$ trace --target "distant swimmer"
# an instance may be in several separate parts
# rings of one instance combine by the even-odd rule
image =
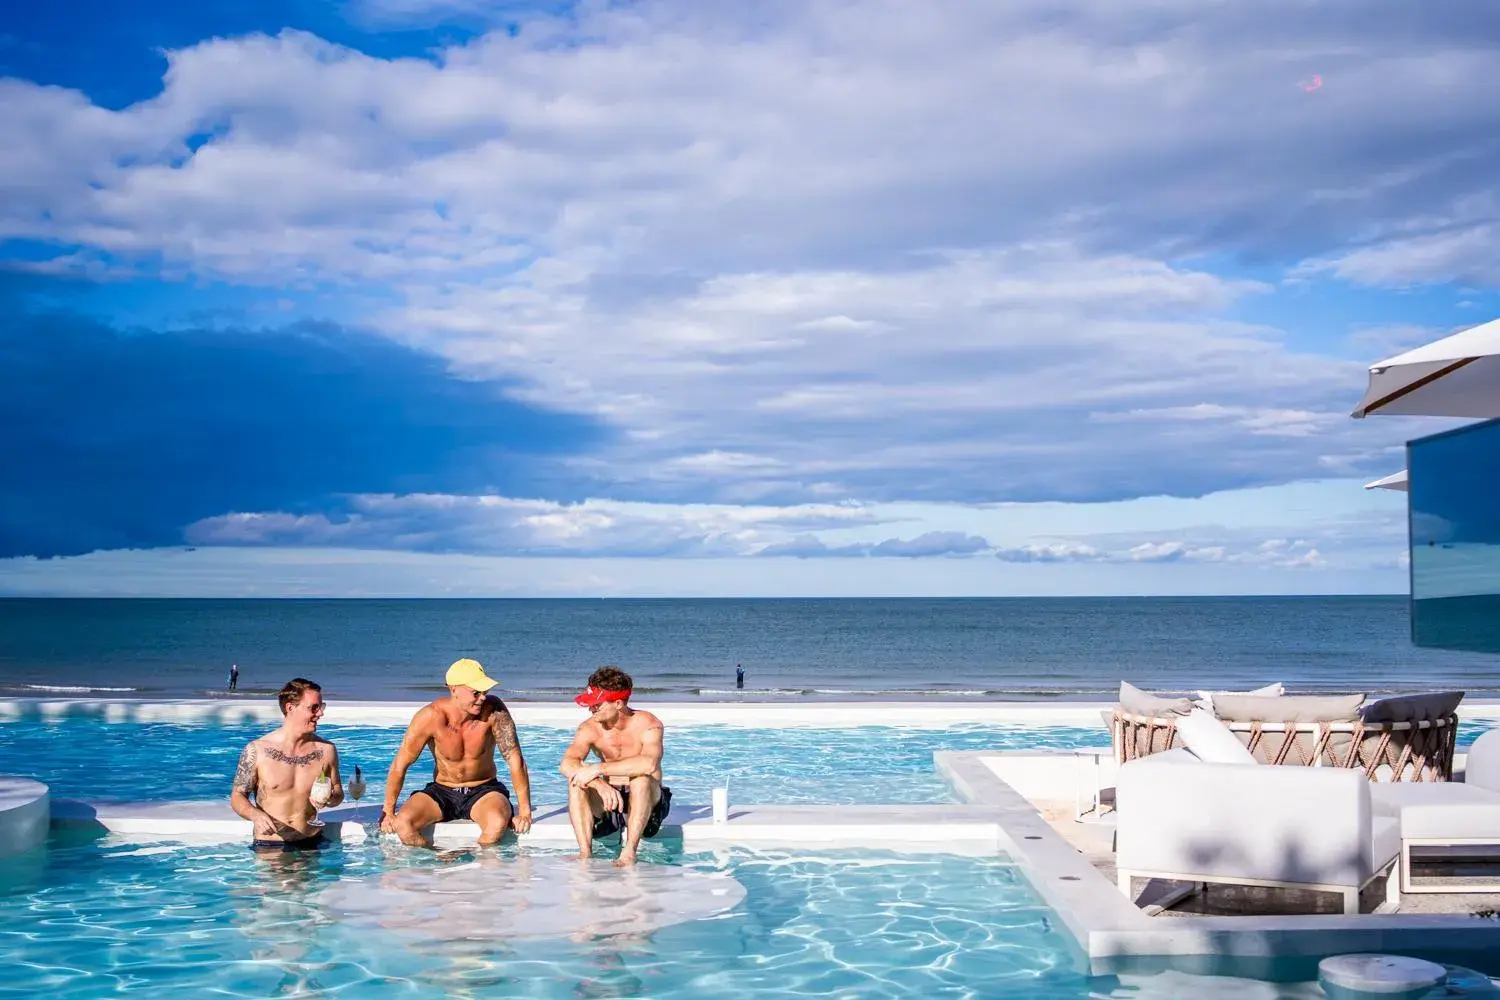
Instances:
[[[589,677],[587,687],[574,701],[589,710],[590,718],[579,726],[573,742],[564,755],[559,771],[569,779],[568,813],[583,859],[591,858],[594,839],[624,830],[618,866],[635,864],[640,839],[657,835],[670,809],[671,791],[662,784],[663,725],[655,715],[628,706],[633,684],[629,675],[614,667],[602,667]],[[591,752],[599,757],[599,763],[585,762]]]
[[[411,721],[388,775],[379,829],[397,834],[409,846],[432,847],[424,831],[436,822],[471,820],[479,826],[478,842],[482,847],[497,843],[508,827],[525,834],[533,824],[529,777],[510,712],[499,697],[487,693],[497,684],[476,660],[464,658],[453,662],[445,675],[450,694],[420,709]],[[434,763],[433,780],[420,790],[411,794],[397,812],[396,802],[409,769],[430,747]],[[495,751],[505,758],[516,794],[516,803],[513,809],[508,788],[498,780]]]
[[[232,664],[228,676],[228,689],[230,692],[237,690],[239,675],[237,664]]]
[[[314,822],[317,810],[341,804],[344,794],[339,773],[339,758],[334,744],[314,732],[325,708],[319,685],[302,677],[289,681],[277,695],[283,718],[282,727],[248,744],[240,755],[230,800],[235,813],[254,824],[253,847],[259,850],[284,851],[313,849],[323,843],[322,825]]]
[[[737,663],[736,672],[736,689],[741,690],[744,688],[745,672],[742,666]]]

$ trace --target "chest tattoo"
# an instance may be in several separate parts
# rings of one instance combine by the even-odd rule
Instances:
[[[323,759],[323,749],[319,747],[299,755],[290,755],[274,747],[266,746],[263,750],[267,758],[274,761],[295,766],[302,766]]]

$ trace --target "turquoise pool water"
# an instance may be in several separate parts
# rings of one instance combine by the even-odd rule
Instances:
[[[263,858],[244,848],[55,836],[46,848],[0,861],[0,994],[78,1000],[117,996],[331,997],[620,998],[936,997],[1124,1000],[1322,998],[1315,982],[1276,983],[1171,972],[1091,976],[1082,972],[1051,914],[1006,859],[862,851],[682,853],[665,844],[647,843],[638,869],[624,873],[599,862],[585,866],[561,852],[518,847],[433,854],[369,842],[335,847],[318,854]],[[1490,989],[1483,977],[1465,973],[1460,982],[1466,997]]]
[[[0,959],[8,990],[62,1000],[112,996],[121,991],[166,995],[407,997],[436,996],[618,997],[945,996],[1087,997],[1109,984],[1075,972],[1066,941],[1039,900],[1005,859],[875,852],[675,854],[661,844],[647,844],[638,880],[607,865],[581,866],[560,853],[517,847],[436,855],[368,843],[268,861],[241,847],[54,840],[46,850],[0,862]],[[444,909],[415,913],[400,889],[406,884],[468,886],[494,904],[469,922],[443,919]],[[726,888],[723,913],[700,912],[715,887]],[[373,918],[358,901],[384,898],[388,910]],[[593,918],[615,914],[604,933]]]
[[[708,803],[711,788],[728,781],[734,801],[760,804],[941,803],[953,799],[934,769],[932,755],[936,750],[984,750],[1090,746],[1109,741],[1103,729],[970,726],[935,729],[881,727],[765,730],[718,726],[674,727],[668,734],[665,772],[678,802]],[[0,757],[6,773],[25,775],[50,784],[54,795],[105,801],[181,800],[226,797],[238,754],[245,743],[271,728],[264,724],[230,726],[175,724],[108,723],[90,718],[51,722],[28,719],[0,724]],[[401,728],[329,726],[319,730],[337,744],[347,774],[359,763],[372,787],[367,795],[377,798],[402,734]],[[556,769],[573,731],[527,726],[520,734],[537,804],[565,802],[565,786]],[[424,757],[407,777],[408,791],[428,781],[431,757]]]

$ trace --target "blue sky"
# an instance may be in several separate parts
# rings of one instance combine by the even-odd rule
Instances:
[[[0,594],[760,595],[1402,592],[1406,585],[1404,500],[1360,485],[1401,467],[1404,441],[1447,424],[1348,417],[1374,360],[1500,314],[1500,196],[1493,167],[1500,112],[1481,84],[1500,50],[1500,13],[1462,0],[1280,0],[1227,6],[1180,0],[961,2],[525,3],[436,0],[119,3],[91,0],[8,12],[0,37],[0,306],[0,468]]]

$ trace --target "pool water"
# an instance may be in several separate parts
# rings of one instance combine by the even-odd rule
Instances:
[[[695,726],[669,729],[664,769],[677,802],[707,803],[713,787],[728,783],[734,802],[760,804],[899,804],[952,802],[953,796],[934,769],[932,752],[1081,747],[1109,742],[1103,729],[965,726],[937,729],[882,727],[765,730],[723,726]],[[24,720],[0,723],[0,758],[5,772],[47,782],[54,796],[106,801],[162,801],[227,797],[238,754],[247,742],[268,731],[268,725],[110,723],[94,719]],[[380,800],[384,778],[403,733],[398,727],[324,726],[319,731],[338,746],[346,781],[358,763],[370,785],[366,800]],[[520,734],[536,804],[565,802],[567,789],[556,769],[573,733],[560,728],[525,727]],[[431,758],[426,755],[407,775],[406,790],[418,789],[430,778]]]
[[[1005,858],[842,851],[811,856],[795,852],[690,853],[650,843],[636,872],[580,863],[559,852],[515,846],[435,855],[373,842],[337,846],[316,854],[261,857],[242,846],[127,843],[111,836],[96,841],[56,836],[46,849],[0,862],[0,960],[9,990],[67,1000],[135,991],[256,997],[334,994],[351,997],[481,996],[580,997],[972,996],[1085,997],[1101,983],[1075,971],[1068,942],[1053,926],[1049,912]],[[383,887],[401,877],[504,890],[481,920],[445,921],[439,894],[425,914]],[[389,900],[391,920],[341,917],[341,909],[364,888],[377,888]],[[662,912],[716,886],[735,887],[723,913]],[[611,911],[646,915],[639,930],[603,934],[590,920],[602,899]]]

